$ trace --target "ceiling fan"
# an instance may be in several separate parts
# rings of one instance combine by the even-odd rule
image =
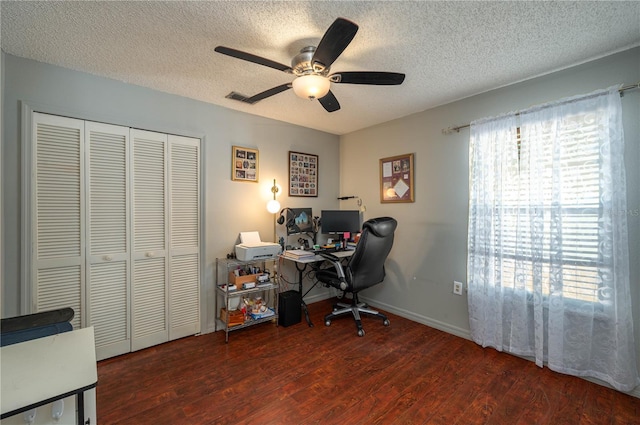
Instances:
[[[317,47],[313,46],[304,47],[292,60],[291,67],[271,60],[238,50],[218,45],[214,50],[219,53],[282,71],[297,76],[293,81],[272,88],[250,97],[245,96],[236,92],[232,92],[225,97],[251,104],[292,88],[299,97],[313,100],[317,99],[327,112],[333,112],[340,109],[339,102],[330,90],[330,83],[376,85],[400,85],[404,80],[406,74],[390,72],[375,72],[367,71],[341,72],[329,74],[331,65],[347,47],[355,36],[359,26],[345,18],[337,18],[326,31]]]

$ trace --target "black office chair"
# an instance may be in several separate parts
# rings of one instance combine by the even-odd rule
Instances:
[[[392,247],[394,238],[394,232],[397,226],[397,221],[390,217],[381,217],[368,220],[363,225],[363,231],[354,253],[350,258],[347,265],[343,267],[338,257],[329,253],[321,253],[321,255],[332,263],[333,267],[320,270],[316,273],[316,278],[324,284],[341,290],[347,293],[352,293],[352,304],[339,303],[333,306],[333,312],[325,316],[325,325],[329,326],[334,318],[351,312],[355,320],[359,336],[364,336],[365,332],[362,326],[360,313],[382,318],[384,326],[389,326],[389,321],[385,315],[377,311],[370,309],[368,305],[359,302],[358,295],[360,291],[382,282],[385,276],[384,263]]]

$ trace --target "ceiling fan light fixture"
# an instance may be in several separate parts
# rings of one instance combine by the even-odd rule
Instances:
[[[262,100],[283,92],[292,88],[297,96],[305,99],[316,100],[329,113],[340,110],[340,105],[335,95],[330,89],[331,83],[371,85],[381,86],[402,84],[406,74],[392,72],[360,71],[343,72],[330,74],[330,69],[332,65],[352,41],[358,30],[358,25],[344,18],[337,18],[326,31],[317,46],[306,46],[293,58],[289,66],[249,53],[222,46],[216,46],[215,52],[297,76],[292,82],[282,84],[252,96],[244,96],[234,91],[225,97],[249,104],[254,104]]]
[[[312,74],[297,77],[297,78],[293,80],[292,85],[293,90],[297,96],[306,99],[319,99],[325,96],[330,91],[330,81],[328,78]]]

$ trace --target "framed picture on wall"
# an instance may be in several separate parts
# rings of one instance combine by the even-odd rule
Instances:
[[[414,202],[414,153],[380,159],[380,197],[381,203],[393,203]]]
[[[318,155],[289,151],[289,196],[314,197],[318,197]]]
[[[232,180],[237,181],[258,182],[259,170],[259,152],[257,149],[243,148],[244,147],[232,146]]]

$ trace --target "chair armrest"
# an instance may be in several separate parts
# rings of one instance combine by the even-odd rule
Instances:
[[[348,287],[345,276],[344,270],[342,266],[341,259],[333,254],[322,252],[318,254],[332,263],[336,271],[338,277],[340,281],[340,289],[344,290]]]

